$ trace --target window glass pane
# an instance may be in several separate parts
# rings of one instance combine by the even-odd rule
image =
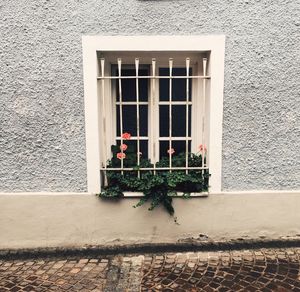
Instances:
[[[175,151],[173,155],[177,155],[181,153],[185,153],[186,151],[186,141],[172,141],[172,147]],[[191,144],[189,140],[188,151],[189,153],[191,149]]]
[[[185,153],[186,149],[186,142],[184,141],[172,141],[172,147],[170,148],[173,148],[175,152],[173,153],[172,158],[174,155],[174,157],[181,153]],[[169,141],[160,141],[159,145],[160,147],[159,151],[160,155],[160,159],[163,157],[169,157],[169,152],[168,154],[169,146]],[[189,140],[188,145],[188,152],[192,151],[191,150],[191,143]],[[184,164],[183,166],[185,166]]]
[[[186,135],[186,106],[184,105],[172,105],[172,136],[175,137],[185,137]],[[160,137],[169,137],[169,106],[167,105],[160,105],[159,108],[159,119]],[[192,107],[190,105],[189,107],[189,132],[188,134],[190,137],[191,133],[191,111]]]
[[[123,102],[130,101],[136,101],[136,79],[121,79],[122,93],[122,100]],[[142,101],[148,101],[148,80],[143,78],[144,79],[139,79],[139,100]],[[121,75],[124,76],[135,76],[136,72],[135,69],[122,69],[121,71]],[[115,80],[116,88],[116,100],[119,101],[119,80],[117,79]],[[139,76],[148,76],[148,69],[139,69]],[[115,68],[114,68],[115,76],[118,76],[118,72]]]
[[[173,105],[172,108],[172,136],[175,137],[185,137],[186,135],[186,106],[184,105]],[[190,137],[191,133],[191,106],[189,106],[189,121],[188,119],[189,127],[189,132],[188,134]]]
[[[159,79],[159,100],[162,101],[168,101],[169,99],[169,79]],[[159,76],[168,76],[169,74],[169,69],[167,68],[159,68]]]
[[[169,142],[167,141],[160,141],[159,144],[159,150],[160,156],[159,154],[160,159],[163,157],[168,157],[169,155],[167,151],[168,151],[169,147]]]
[[[147,159],[148,157],[148,141],[144,140],[143,140],[141,141],[140,142],[140,146],[141,158],[143,158]]]
[[[137,150],[137,141],[135,140],[123,140],[123,144],[127,145],[127,148],[124,152],[126,156],[124,160],[124,167],[132,167],[136,165],[137,161],[137,154],[136,156]],[[120,145],[122,141],[118,140],[116,145]]]
[[[139,107],[140,123],[140,136],[148,136],[148,106],[144,105],[140,105]]]
[[[137,134],[137,124],[136,105],[124,105],[122,106],[123,118],[123,133],[127,132],[131,134],[132,136],[136,136]],[[140,105],[139,107],[140,119],[140,136],[148,136],[148,106],[144,105]],[[116,106],[117,126],[117,136],[120,136],[120,106],[118,105]]]
[[[182,78],[178,79],[172,79],[172,101],[185,101],[186,99],[186,78],[180,79]],[[159,91],[160,101],[168,101],[169,99],[169,79],[159,79]],[[173,76],[186,76],[186,68],[173,68],[172,73]],[[159,68],[159,75],[162,76],[169,76],[169,68]],[[192,79],[189,79],[189,100],[191,100],[192,84]],[[192,70],[190,67],[189,74],[190,75],[192,75]]]
[[[159,136],[162,137],[168,137],[169,135],[169,106],[167,105],[160,105],[159,108],[159,130],[160,128]]]
[[[134,155],[132,157],[134,156],[134,162],[138,160],[136,160],[137,150],[137,140],[123,140],[123,144],[125,144],[129,147],[123,152],[128,156],[127,158],[129,158],[130,155]],[[148,159],[148,140],[140,140],[140,148],[141,158]],[[120,145],[120,140],[118,140],[116,145]]]

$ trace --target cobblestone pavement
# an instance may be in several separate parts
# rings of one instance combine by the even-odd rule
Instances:
[[[0,292],[5,291],[128,291],[176,291],[180,292],[185,291],[300,291],[300,247],[291,249],[268,249],[212,252],[175,253],[121,256],[113,256],[78,259],[54,259],[14,260],[0,261]]]

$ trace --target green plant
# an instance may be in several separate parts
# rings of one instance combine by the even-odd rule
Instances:
[[[132,145],[122,144],[123,150],[120,152],[121,145],[111,145],[112,157],[107,163],[107,168],[120,168],[122,159],[124,168],[131,168],[134,170],[128,171],[110,170],[106,170],[107,184],[103,189],[99,196],[103,198],[118,198],[123,197],[125,191],[138,192],[142,192],[144,195],[134,207],[142,206],[145,202],[150,201],[150,205],[149,210],[153,210],[158,205],[163,205],[170,215],[174,215],[174,209],[172,203],[172,197],[177,195],[177,192],[183,192],[183,198],[189,198],[191,192],[202,192],[208,190],[209,173],[208,170],[188,170],[187,174],[185,170],[155,170],[143,170],[139,171],[140,175],[138,178],[138,170],[141,168],[164,168],[169,167],[169,156],[163,158],[154,165],[147,159],[141,157],[139,167],[137,164],[137,152]],[[174,154],[174,150],[172,148],[172,167],[185,167],[186,163],[186,158],[185,153]],[[196,154],[189,153],[188,158],[188,165],[191,167],[202,167],[202,156],[203,150]]]

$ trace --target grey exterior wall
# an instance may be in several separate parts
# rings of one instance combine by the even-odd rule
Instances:
[[[55,0],[0,0],[0,192],[29,191],[59,191],[86,192],[86,170],[81,35],[153,35],[226,34],[223,142],[223,175],[222,182],[224,190],[287,189],[300,189],[300,59],[299,55],[300,47],[300,2],[287,0],[278,1],[264,0],[222,1],[184,0],[162,1],[132,0],[120,1],[88,0],[84,1],[74,0],[59,1]]]

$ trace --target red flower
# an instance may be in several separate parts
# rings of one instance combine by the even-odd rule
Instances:
[[[207,149],[205,145],[204,144],[204,149],[202,144],[201,143],[199,146],[199,151],[200,151],[204,150],[206,153]]]
[[[174,148],[170,148],[167,152],[169,152],[167,153],[173,155],[175,152]]]
[[[128,147],[126,144],[122,144],[121,146],[120,144],[120,150],[126,151]]]
[[[119,152],[118,154],[117,152],[117,158],[121,160],[122,159],[126,158],[126,154],[124,153]]]
[[[125,140],[130,140],[131,138],[131,134],[126,132],[122,134],[122,138]]]

